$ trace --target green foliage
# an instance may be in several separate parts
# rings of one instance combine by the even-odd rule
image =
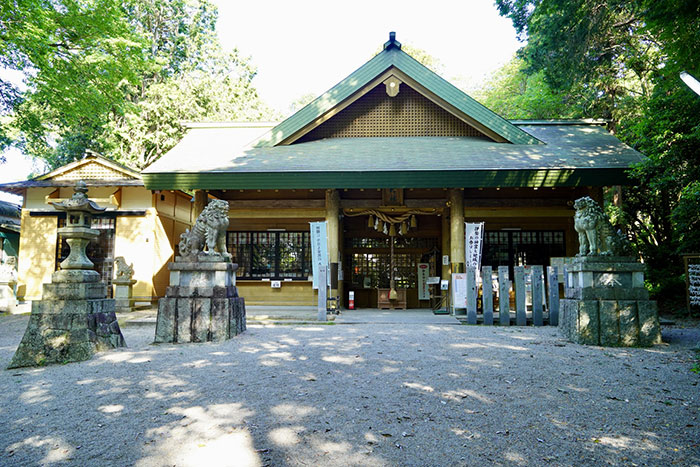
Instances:
[[[684,297],[680,253],[700,250],[700,98],[685,87],[678,77],[681,69],[700,76],[700,5],[696,0],[643,1],[631,2],[620,0],[496,0],[500,13],[511,18],[521,38],[528,41],[518,54],[525,61],[524,72],[530,79],[542,74],[546,83],[556,95],[563,92],[577,97],[578,102],[591,102],[584,109],[583,115],[608,119],[617,136],[647,156],[647,160],[630,171],[636,185],[624,188],[622,210],[615,211],[616,218],[624,225],[649,268],[648,280],[656,298],[671,299]]]
[[[14,90],[10,95],[3,94],[3,107],[14,115],[13,127],[20,131],[15,143],[30,154],[48,158],[59,157],[61,149],[53,147],[70,133],[91,132],[105,124],[108,113],[121,111],[128,103],[124,101],[124,92],[127,86],[138,82],[138,71],[145,62],[140,39],[135,36],[121,14],[121,2],[114,0],[30,0],[21,2],[4,2],[0,8],[0,29],[4,37],[0,44],[0,63],[3,67],[24,71],[28,90],[22,94],[10,83],[4,81],[3,86]]]
[[[529,76],[525,71],[525,63],[523,59],[515,57],[494,73],[472,96],[484,105],[505,118],[514,119],[537,119],[576,118],[589,117],[585,100],[566,92],[555,92],[546,82],[544,73],[540,71]]]
[[[9,82],[0,82],[3,91],[0,111],[12,117],[11,123],[0,130],[0,144],[11,142],[30,155],[45,158],[53,168],[83,156],[86,148],[141,167],[156,159],[175,144],[183,133],[180,120],[257,118],[269,112],[260,102],[250,82],[256,73],[247,59],[239,58],[237,50],[228,55],[222,52],[215,33],[217,9],[206,0],[28,0],[20,2],[4,2],[0,7],[0,66],[25,72],[27,91],[21,92]]]
[[[585,90],[586,94],[596,98],[590,102],[590,111],[598,117],[610,120],[614,129],[620,113],[625,113],[630,98],[647,94],[650,88],[650,74],[661,64],[657,42],[642,28],[643,22],[639,19],[640,3],[620,0],[497,0],[496,3],[501,13],[511,18],[516,29],[522,38],[527,38],[528,42],[519,53],[525,60],[527,73],[543,72],[546,81],[555,91]]]
[[[239,57],[237,51],[227,54],[217,49],[210,49],[209,56],[203,57],[206,68],[200,64],[183,66],[179,72],[147,87],[140,98],[137,106],[121,115],[115,115],[109,122],[104,140],[107,153],[116,159],[140,168],[147,166],[176,144],[184,136],[185,128],[182,123],[196,121],[259,120],[268,118],[273,113],[260,100],[251,83],[256,71],[248,61]]]

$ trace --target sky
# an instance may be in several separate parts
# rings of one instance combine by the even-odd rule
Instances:
[[[261,0],[249,2],[226,0],[212,0],[219,8],[217,31],[224,48],[237,48],[242,55],[250,57],[258,72],[253,82],[263,100],[283,115],[288,116],[292,102],[309,93],[319,95],[328,90],[371,58],[388,39],[390,31],[395,31],[398,42],[424,50],[439,60],[443,68],[443,77],[458,86],[469,89],[478,85],[491,73],[507,62],[522,45],[518,42],[510,20],[500,17],[492,0],[422,1],[405,0],[401,2],[356,0],[352,1],[316,0]],[[41,163],[26,158],[16,150],[5,153],[7,163],[0,166],[0,184],[25,179],[31,173],[43,173]],[[18,202],[18,198],[0,194],[0,198]]]

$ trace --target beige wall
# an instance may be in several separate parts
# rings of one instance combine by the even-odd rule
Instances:
[[[271,305],[294,306],[314,306],[317,302],[317,295],[315,290],[313,290],[311,281],[300,281],[282,282],[280,289],[272,289],[270,281],[237,281],[237,285],[239,296],[244,297],[247,305]]]
[[[119,216],[116,220],[115,251],[115,257],[123,256],[128,264],[133,264],[134,274],[133,278],[137,281],[134,285],[133,296],[135,300],[149,300],[153,295],[153,273],[155,261],[154,254],[155,248],[154,223],[155,215],[150,209],[145,216]]]
[[[181,234],[192,225],[193,207],[190,196],[179,192],[164,191],[153,195],[156,208],[154,212],[155,217],[154,226],[154,250],[153,279],[154,297],[161,297],[165,295],[166,288],[169,284],[169,271],[166,265],[173,260]]]
[[[55,261],[57,237],[57,218],[53,216],[45,217],[31,217],[28,211],[22,210],[19,259],[18,268],[18,298],[26,300],[40,299],[42,295],[42,284],[50,282],[55,266]]]
[[[169,279],[167,263],[172,260],[175,246],[181,233],[190,226],[192,204],[188,195],[178,192],[165,192],[161,194],[154,194],[143,187],[122,187],[120,191],[121,203],[118,209],[122,211],[147,211],[144,216],[116,216],[115,257],[123,256],[129,264],[133,264],[135,283],[133,293],[136,300],[149,300],[163,295]],[[32,188],[27,190],[22,217],[22,232],[20,237],[18,293],[21,298],[31,300],[40,299],[42,294],[42,284],[49,282],[55,267],[57,232],[57,220],[56,216],[40,217],[30,217],[30,211],[53,211],[53,207],[46,203],[46,197],[54,192],[56,188]],[[119,187],[89,187],[88,196],[92,199],[108,199]],[[55,198],[70,198],[74,192],[71,187],[60,188]],[[100,203],[102,207],[113,209],[117,208],[114,204]]]

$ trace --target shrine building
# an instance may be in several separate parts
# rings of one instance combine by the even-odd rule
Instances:
[[[249,305],[315,305],[317,292],[312,288],[310,222],[326,220],[333,294],[347,307],[348,291],[354,291],[356,308],[376,308],[379,291],[389,288],[391,263],[396,287],[402,290],[409,308],[429,308],[430,300],[418,300],[417,264],[429,264],[429,275],[449,279],[450,273],[465,271],[465,222],[484,222],[483,266],[550,265],[550,258],[576,255],[577,238],[573,225],[573,200],[587,195],[602,203],[604,189],[631,183],[625,171],[644,157],[609,133],[601,121],[509,121],[491,111],[405,53],[392,33],[383,50],[335,86],[281,123],[190,123],[187,134],[175,147],[140,174],[98,158],[90,161],[107,171],[89,183],[89,197],[106,198],[112,206],[114,241],[105,257],[123,256],[136,270],[138,297],[155,299],[163,295],[167,279],[166,263],[172,259],[180,235],[212,197],[230,202],[227,247],[238,265],[237,286]],[[83,161],[35,180],[2,185],[0,190],[25,194],[20,251],[20,285],[31,299],[58,263],[60,241],[55,233],[61,217],[47,211],[46,198],[66,197]],[[148,255],[134,245],[152,241]],[[432,285],[431,296],[441,296],[438,285]]]
[[[450,272],[464,272],[465,259],[464,222],[484,222],[485,232],[482,265],[548,265],[551,257],[573,256],[578,246],[573,225],[573,200],[588,195],[602,203],[604,188],[630,183],[624,171],[644,157],[612,136],[599,121],[508,121],[488,109],[405,53],[392,32],[382,51],[324,94],[282,122],[264,129],[255,124],[193,124],[179,145],[141,173],[149,190],[193,190],[198,212],[208,196],[229,201],[231,218],[226,244],[239,266],[237,280],[242,295],[251,304],[314,305],[316,296],[311,284],[309,222],[326,220],[333,292],[347,305],[348,291],[355,291],[355,307],[376,307],[378,290],[389,288],[392,259],[396,287],[405,291],[408,308],[430,307],[429,301],[417,299],[417,263],[428,263],[430,275],[448,279]],[[441,295],[435,285],[431,295]]]

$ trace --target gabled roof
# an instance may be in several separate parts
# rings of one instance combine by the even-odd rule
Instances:
[[[67,180],[74,181],[81,180],[94,179],[105,180],[140,179],[140,173],[124,165],[119,164],[91,151],[87,151],[84,158],[65,165],[43,175],[37,177],[33,179],[37,181],[52,180],[60,181]]]
[[[84,158],[67,164],[52,171],[29,180],[0,184],[0,191],[23,196],[23,191],[28,188],[63,187],[75,186],[76,181],[81,180],[85,181],[87,186],[144,186],[140,172],[106,158],[92,151],[87,151]]]
[[[535,122],[519,121],[518,128],[544,144],[506,144],[468,137],[335,138],[273,147],[231,147],[228,143],[233,128],[192,129],[175,148],[160,160],[142,172],[147,189],[198,189],[337,188],[401,188],[542,186],[615,185],[629,183],[624,172],[631,166],[643,160],[642,155],[616,138],[600,125],[588,122]]]
[[[256,147],[269,147],[290,144],[392,75],[397,77],[426,97],[484,133],[496,141],[518,144],[539,144],[538,140],[529,134],[482,105],[401,50],[401,45],[391,32],[389,41],[385,43],[382,51],[324,94],[273,128],[256,143]]]

